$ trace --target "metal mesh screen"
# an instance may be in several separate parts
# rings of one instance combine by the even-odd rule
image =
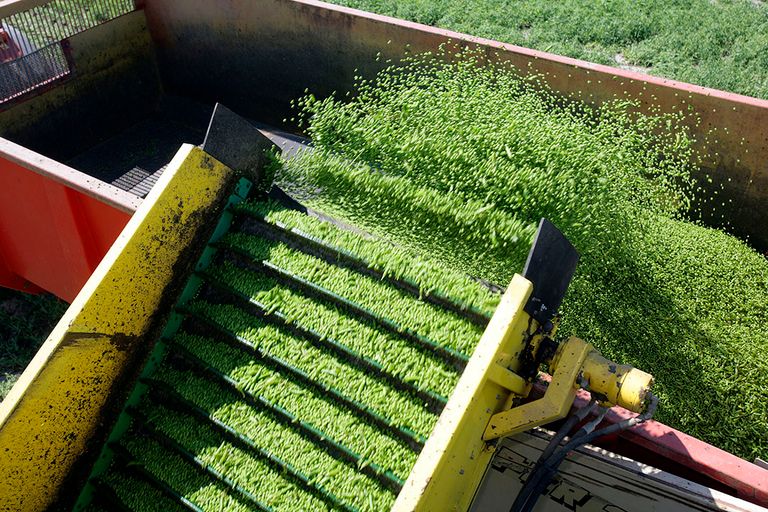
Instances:
[[[127,13],[135,9],[133,0],[53,0],[44,4],[0,19],[0,105],[21,97],[69,74],[70,64],[66,54],[64,41],[69,37]]]
[[[0,64],[0,102],[9,101],[37,88],[48,84],[57,79],[67,75],[70,70],[68,62],[60,44],[56,43],[11,61]]]

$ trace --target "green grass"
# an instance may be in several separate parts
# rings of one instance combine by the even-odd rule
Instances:
[[[417,398],[400,391],[370,375],[364,370],[324,352],[302,339],[294,338],[259,319],[251,316],[239,309],[231,306],[210,304],[203,302],[196,302],[189,305],[190,310],[201,316],[209,318],[218,324],[238,334],[266,353],[286,361],[292,366],[308,374],[312,380],[324,386],[332,388],[360,403],[402,427],[406,428],[424,437],[428,437],[437,420],[437,416],[428,412]]]
[[[258,447],[278,457],[320,485],[329,493],[362,510],[371,509],[366,505],[369,500],[379,504],[390,503],[395,499],[392,492],[383,488],[379,483],[362,473],[358,472],[356,467],[345,463],[335,458],[318,446],[304,437],[296,430],[287,428],[267,410],[243,404],[238,397],[223,391],[205,379],[196,379],[186,376],[174,382],[176,388],[182,395],[207,411],[210,415],[233,429],[250,437]]]
[[[66,304],[50,295],[31,295],[20,292],[0,289],[0,402],[6,396],[19,376],[65,311]]]
[[[45,4],[32,8],[26,16],[15,15],[6,20],[10,25],[22,31],[37,48],[56,42],[98,25],[120,15],[130,12],[135,9],[133,0],[52,0]]]
[[[277,175],[279,183],[301,197],[311,207],[328,212],[373,233],[476,276],[504,284],[522,267],[532,228],[541,216],[549,218],[573,241],[583,258],[563,307],[562,335],[580,335],[619,362],[633,364],[656,375],[661,402],[659,420],[748,459],[768,456],[768,389],[761,385],[768,376],[768,260],[737,239],[682,219],[696,193],[689,176],[697,161],[679,116],[630,114],[621,103],[599,108],[561,103],[535,79],[522,79],[505,66],[478,68],[478,55],[466,54],[451,64],[421,55],[406,61],[405,68],[390,68],[370,82],[361,82],[359,94],[347,101],[306,97],[298,102],[300,116],[317,149],[282,163]]]
[[[386,371],[403,381],[413,383],[420,389],[446,397],[451,393],[458,379],[455,369],[441,360],[435,353],[417,349],[406,341],[373,325],[345,315],[338,307],[302,296],[277,284],[274,280],[256,274],[246,273],[230,265],[210,271],[217,281],[226,283],[265,305],[267,309],[280,312],[294,324],[314,331],[324,338],[333,340],[351,349],[357,354],[377,363]],[[478,341],[480,334],[474,334],[472,341]]]
[[[613,66],[632,66],[654,75],[768,99],[768,6],[765,2],[748,0],[602,0],[598,2],[529,0],[334,0],[335,3],[527,47]]]
[[[180,507],[170,500],[157,489],[142,480],[136,478],[131,475],[116,471],[109,474],[105,479],[105,483],[109,484],[114,490],[118,498],[125,504],[134,510],[142,512],[154,512],[177,511],[182,510]]]
[[[416,292],[400,293],[390,281],[334,265],[277,242],[267,242],[243,233],[230,233],[218,247],[238,245],[255,256],[248,267],[240,254],[221,250],[219,259],[204,272],[208,286],[184,306],[184,313],[198,320],[187,323],[174,335],[147,385],[153,390],[143,395],[129,431],[119,442],[136,460],[125,468],[118,458],[102,479],[123,502],[141,510],[155,510],[168,504],[130,470],[146,471],[173,488],[183,498],[205,509],[252,510],[252,499],[275,510],[356,510],[368,512],[390,509],[415,463],[420,449],[437,421],[440,402],[434,395],[450,395],[461,372],[439,354],[403,337],[400,331],[386,327],[267,275],[252,263],[262,260],[286,268],[316,286],[323,286],[347,301],[356,301],[385,320],[400,319],[420,337],[430,334],[438,345],[458,342],[454,331],[463,333],[465,348],[471,351],[483,330],[464,318],[426,302]],[[276,223],[279,217],[312,232],[316,237],[361,261],[412,280],[423,294],[439,291],[447,301],[462,302],[449,292],[455,288],[472,307],[486,307],[499,298],[497,293],[434,262],[429,267],[401,248],[394,262],[385,261],[388,243],[370,239],[361,244],[358,234],[342,233],[318,220],[301,219],[274,203],[250,203],[246,209]],[[359,365],[362,358],[377,370]],[[173,440],[172,447],[156,431]],[[355,354],[351,359],[338,353]],[[261,310],[248,309],[258,303]]]
[[[379,316],[395,319],[402,328],[417,332],[440,345],[471,355],[483,329],[456,315],[448,312],[435,305],[423,301],[407,293],[393,288],[374,278],[362,276],[351,270],[336,266],[308,254],[291,249],[286,244],[269,242],[260,237],[232,233],[227,240],[229,244],[242,248],[258,260],[264,260],[292,274],[357,303]],[[280,298],[280,303],[286,299]]]

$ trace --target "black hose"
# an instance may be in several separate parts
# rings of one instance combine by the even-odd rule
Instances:
[[[517,498],[510,512],[530,512],[556,473],[561,463],[572,450],[589,443],[600,437],[613,434],[633,427],[651,418],[655,412],[659,400],[652,393],[648,393],[649,405],[644,413],[601,429],[586,433],[577,434],[560,450],[552,454],[541,466],[536,475],[531,475],[526,483],[526,487],[530,483],[530,489],[526,494],[525,501],[519,504],[519,508],[514,508],[518,503]]]
[[[540,456],[533,471],[545,461],[554,451],[573,428],[595,409],[597,402],[593,400],[587,406],[580,409],[566,419],[566,420],[550,441],[545,449]]]
[[[539,472],[544,463],[552,454],[557,449],[561,442],[578,423],[594,410],[597,405],[597,401],[591,401],[589,405],[578,410],[573,414],[569,416],[547,445],[532,469],[526,482],[518,495],[512,508],[513,511],[519,500],[522,504],[526,500],[532,491],[532,487],[529,483],[534,476]]]
[[[569,443],[593,432],[594,430],[604,418],[609,409],[608,407],[601,407],[597,415],[583,426],[571,436]]]
[[[562,436],[555,445],[550,444],[541,455],[512,506],[509,512],[515,512],[526,510],[526,504],[531,503],[535,504],[537,500],[538,494],[535,494],[540,481],[547,473],[546,469],[548,461],[559,453],[553,450],[559,446]],[[590,421],[583,426],[571,436],[571,440],[568,444],[592,432],[603,419],[608,409],[602,408],[594,419]],[[582,417],[578,421],[586,416],[581,409],[577,414]],[[588,408],[590,413],[594,408],[594,406]],[[577,423],[573,420],[571,427]]]

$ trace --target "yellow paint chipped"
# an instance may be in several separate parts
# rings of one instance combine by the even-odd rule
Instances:
[[[131,362],[147,354],[152,340],[144,336],[171,280],[180,254],[192,243],[200,226],[210,219],[209,211],[233,177],[233,172],[198,148],[184,144],[149,194],[0,407],[0,492],[5,506],[15,510],[42,510],[55,499],[72,466],[85,451],[102,418],[102,413],[115,385],[131,370]],[[127,391],[121,387],[117,394]]]

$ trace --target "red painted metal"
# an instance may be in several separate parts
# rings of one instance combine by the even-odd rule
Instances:
[[[594,443],[603,448],[718,490],[764,507],[768,507],[768,470],[758,466],[696,438],[656,421],[651,420],[613,436]],[[619,406],[610,409],[605,418],[605,424],[612,424],[637,415]],[[531,398],[537,398],[543,395],[550,379],[549,375],[543,375],[541,380],[535,384]],[[591,396],[585,391],[580,389],[574,404],[574,408],[582,408],[588,405]]]
[[[43,290],[15,273],[8,264],[3,256],[1,248],[0,249],[0,287],[3,287],[34,294],[42,292]]]
[[[97,191],[78,190],[61,175],[57,181],[53,176],[34,171],[0,152],[0,286],[32,292],[47,290],[67,301],[72,301],[131,217],[130,209],[114,204],[107,193],[100,197]]]

